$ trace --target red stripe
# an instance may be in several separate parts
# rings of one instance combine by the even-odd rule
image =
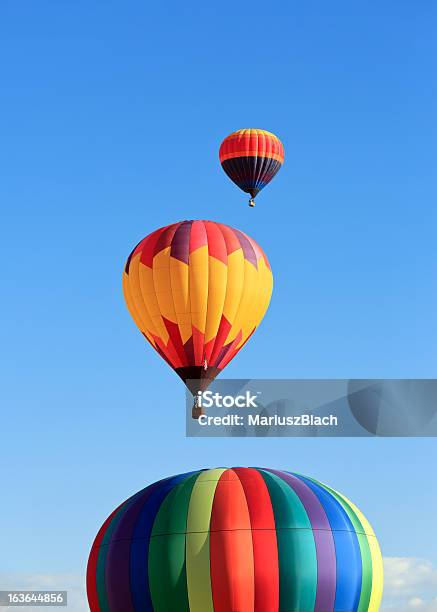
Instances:
[[[193,221],[191,227],[189,248],[189,252],[191,253],[199,248],[208,244],[208,239],[206,229],[203,221]]]
[[[227,254],[229,255],[237,250],[241,248],[241,245],[237,235],[232,228],[226,225],[217,223],[216,225],[219,227],[223,235],[225,241]]]
[[[204,352],[204,343],[205,335],[192,324],[192,335],[194,355],[194,365],[199,366],[203,365],[205,357]],[[192,361],[188,364],[192,365]]]
[[[155,340],[155,345],[152,345],[154,348],[158,353],[170,366],[171,367],[173,367],[173,364],[169,356],[164,351],[166,348],[161,339],[157,336],[153,336],[154,342]],[[179,359],[175,353],[177,360],[179,363]]]
[[[231,323],[227,320],[225,316],[222,314],[218,330],[215,338],[213,347],[212,352],[209,357],[208,354],[206,357],[210,366],[216,366],[216,361],[224,344],[229,333],[232,327]]]
[[[241,341],[242,332],[241,329],[236,339],[232,344],[232,349],[226,353],[222,361],[220,361],[219,366],[222,369],[234,358],[245,345],[251,337],[256,329],[256,326],[238,349],[233,348]]]
[[[145,238],[140,244],[141,256],[140,261],[142,263],[152,269],[153,263],[153,259],[155,252],[156,245],[159,240],[161,236],[170,226],[166,226],[157,230]]]
[[[221,261],[225,264],[227,264],[227,254],[226,243],[222,232],[219,226],[215,223],[209,221],[205,221],[204,224],[206,229],[208,242],[208,252],[209,256],[213,257]]]
[[[283,158],[284,154],[283,146],[280,140],[275,136],[259,133],[252,133],[251,135],[245,134],[232,135],[224,140],[220,148],[219,157],[221,162],[228,156],[236,153],[240,156],[244,155],[247,156],[256,155],[260,157],[274,155],[279,156]]]
[[[253,612],[255,603],[254,580],[254,565],[251,528],[249,512],[242,484],[233,470],[226,470],[218,482],[214,497],[210,528],[210,567],[214,612]]]
[[[255,601],[254,612],[277,612],[279,608],[279,570],[276,531],[273,509],[267,487],[261,475],[256,469],[248,468],[233,468],[241,482],[248,506],[251,524],[253,544],[254,565]]]
[[[242,330],[240,329],[235,339],[230,343],[224,346],[221,354],[218,356],[216,366],[222,369],[232,360],[239,351],[241,347],[237,348],[239,343],[241,342],[242,336]]]
[[[178,367],[183,367],[184,363],[179,356],[170,338],[166,345],[159,336],[154,336],[155,341],[157,346],[155,347],[158,353],[169,363],[171,367],[177,368]]]
[[[169,340],[165,349],[166,355],[167,353],[170,359],[173,354],[173,362],[175,354],[176,354],[180,360],[182,366],[186,366],[189,365],[187,359],[178,324],[173,322],[162,316],[162,319],[169,335]]]

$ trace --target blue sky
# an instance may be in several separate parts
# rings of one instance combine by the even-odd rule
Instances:
[[[371,519],[386,556],[424,557],[437,564],[437,543],[428,536],[437,501],[434,479],[437,456],[435,440],[189,439],[184,438],[184,389],[179,380],[142,341],[124,306],[120,285],[123,262],[137,241],[155,228],[184,218],[205,218],[225,222],[251,234],[267,252],[276,278],[271,307],[255,337],[227,369],[228,377],[434,377],[436,370],[435,200],[436,186],[435,4],[430,1],[370,3],[282,2],[199,3],[94,1],[5,1],[0,9],[1,96],[0,201],[2,208],[1,348],[3,353],[1,475],[4,494],[0,531],[2,572],[81,572],[97,528],[115,505],[145,484],[172,473],[203,466],[260,464],[303,472],[327,482],[353,499]],[[255,210],[223,173],[217,159],[220,140],[239,127],[262,127],[278,134],[286,147],[286,163],[276,179],[259,197]]]

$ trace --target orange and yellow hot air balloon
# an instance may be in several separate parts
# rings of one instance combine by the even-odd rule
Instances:
[[[159,229],[143,239],[130,254],[123,275],[123,290],[127,306],[138,328],[153,347],[177,373],[194,395],[204,390],[240,350],[260,323],[267,309],[272,291],[273,277],[267,258],[256,242],[241,231],[216,222],[195,220],[179,222]]]
[[[274,177],[282,166],[284,159],[284,148],[278,137],[272,133],[262,129],[241,129],[229,135],[221,144],[219,154],[220,162],[223,169],[232,181],[245,192],[251,195],[249,202],[250,207],[255,206],[255,197]]]

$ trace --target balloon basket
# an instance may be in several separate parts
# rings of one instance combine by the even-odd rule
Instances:
[[[201,406],[199,406],[197,400],[197,396],[194,401],[193,407],[192,410],[192,417],[194,420],[198,420],[200,416],[204,415],[205,414]]]

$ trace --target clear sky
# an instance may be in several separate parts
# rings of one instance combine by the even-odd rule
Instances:
[[[254,338],[227,369],[227,377],[434,377],[436,373],[436,54],[436,4],[430,0],[373,2],[191,2],[3,0],[0,9],[0,173],[2,296],[0,304],[2,353],[0,474],[3,497],[0,526],[1,572],[82,573],[92,539],[104,518],[122,499],[160,477],[199,467],[254,464],[300,471],[326,482],[353,498],[374,525],[385,556],[424,557],[437,564],[437,542],[428,532],[435,520],[437,443],[432,439],[228,439],[185,439],[183,383],[142,340],[125,307],[120,287],[123,264],[132,247],[154,228],[183,219],[204,218],[226,222],[252,235],[268,253],[276,280],[270,309]],[[248,209],[246,197],[226,178],[218,162],[218,145],[227,134],[240,127],[260,127],[277,133],[285,145],[286,163],[272,184],[259,196],[256,209]]]

